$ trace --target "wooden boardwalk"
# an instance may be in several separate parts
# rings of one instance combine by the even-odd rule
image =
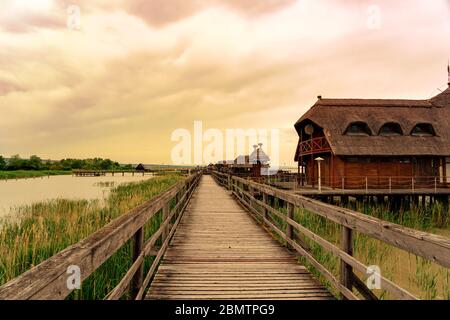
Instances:
[[[177,229],[146,296],[146,299],[303,299],[334,299],[330,293],[309,273],[305,267],[298,264],[295,256],[278,242],[253,219],[224,188],[220,187],[210,176],[203,176]]]

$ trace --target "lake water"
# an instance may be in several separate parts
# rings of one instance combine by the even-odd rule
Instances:
[[[140,181],[148,179],[152,177],[151,175],[142,176],[142,174],[137,174],[133,176],[129,174],[122,175],[117,173],[115,176],[85,177],[76,177],[69,175],[55,176],[13,180],[0,180],[0,218],[10,214],[14,207],[17,207],[47,200],[56,199],[103,199],[107,197],[111,189],[123,183]]]

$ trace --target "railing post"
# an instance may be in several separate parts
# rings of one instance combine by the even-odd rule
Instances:
[[[345,177],[342,177],[341,181],[342,179],[342,190],[346,189],[345,188]]]
[[[368,194],[368,177],[365,177],[365,184],[366,194]]]
[[[414,181],[414,177],[411,178],[412,192],[414,192],[415,188]]]
[[[348,254],[352,256],[353,254],[353,234],[352,229],[342,225],[341,238],[341,249]],[[341,259],[341,267],[340,281],[343,286],[352,291],[352,285],[353,269],[351,266]],[[347,299],[343,296],[342,294],[342,299]]]
[[[435,177],[434,180],[434,185],[435,195],[437,192],[437,177]]]
[[[249,201],[250,208],[251,206],[253,209],[254,205],[253,204],[254,200],[253,202],[254,194],[254,188],[252,186],[248,185],[248,190],[249,188],[248,192],[250,196]]]
[[[389,177],[389,193],[392,193],[392,177]]]
[[[267,193],[263,192],[263,203],[267,205],[268,205],[268,197]],[[267,208],[263,208],[263,215],[266,220],[268,217],[268,210]]]
[[[289,223],[287,223],[286,228],[286,238],[290,240],[293,240],[294,233],[293,232],[293,228],[291,224]],[[294,206],[292,203],[288,202],[287,205],[287,218],[293,220],[294,210]],[[288,249],[290,246],[288,243],[287,245]]]
[[[164,223],[168,217],[169,215],[169,203],[166,203],[163,208],[162,217],[162,223]],[[162,237],[162,241],[163,243],[166,239],[169,233],[170,222],[169,222],[166,227],[163,228]]]
[[[143,249],[144,243],[144,231],[143,227],[139,229],[138,229],[133,238],[133,263],[137,260],[141,253]],[[143,264],[141,264],[139,268],[136,272],[132,280],[131,287],[131,299],[134,299],[141,288],[143,283]]]
[[[174,215],[176,220],[177,217],[178,219],[179,212],[179,208],[180,208],[179,204],[180,200],[182,197],[180,194],[180,190],[175,196],[175,206],[178,206],[178,208],[175,213]]]

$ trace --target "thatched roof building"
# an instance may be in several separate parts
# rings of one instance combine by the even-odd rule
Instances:
[[[368,181],[367,176],[375,177],[380,185],[385,185],[384,178],[391,180],[397,176],[397,180],[411,181],[411,177],[426,177],[433,180],[438,178],[441,183],[450,182],[450,83],[449,88],[431,99],[423,100],[379,99],[325,99],[321,98],[296,122],[295,128],[299,136],[299,141],[294,158],[300,166],[306,167],[307,182],[314,184],[318,177],[317,165],[316,161],[317,157],[323,158],[323,172],[328,184],[333,186],[345,181],[358,181],[362,178]]]
[[[301,129],[307,123],[313,123],[321,127],[332,151],[335,155],[348,156],[356,155],[373,156],[400,156],[421,155],[450,156],[450,87],[446,91],[429,100],[422,100],[336,99],[319,99],[312,108],[299,119],[295,125],[297,132],[301,136]],[[348,130],[353,125],[360,125],[367,134],[348,134]],[[295,160],[297,161],[301,151],[297,149]],[[430,130],[419,130],[421,128]]]

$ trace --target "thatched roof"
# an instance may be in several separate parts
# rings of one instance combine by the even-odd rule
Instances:
[[[419,155],[450,156],[450,87],[446,91],[429,100],[396,100],[366,99],[319,99],[312,108],[297,121],[295,128],[299,134],[306,123],[312,122],[322,128],[334,154],[345,156],[359,155],[364,156],[406,156]],[[352,122],[365,122],[373,134],[369,136],[356,136],[346,135],[345,131]],[[419,123],[430,123],[434,128],[437,136],[423,137],[411,136],[410,134],[413,128]],[[385,124],[390,122],[399,123],[404,134],[400,136],[378,136],[379,130]],[[297,149],[296,160],[298,159],[298,147]]]

